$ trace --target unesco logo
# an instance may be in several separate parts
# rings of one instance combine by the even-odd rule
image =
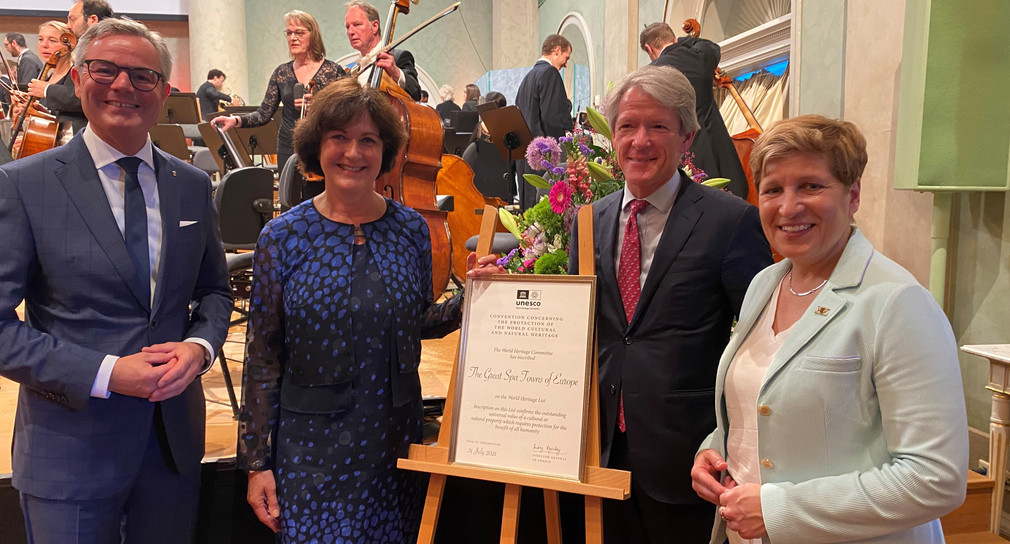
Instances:
[[[541,290],[517,290],[516,299],[516,308],[538,308],[541,304],[540,300]]]

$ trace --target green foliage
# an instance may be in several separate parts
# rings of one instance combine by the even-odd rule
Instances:
[[[538,258],[534,265],[534,274],[567,274],[568,256],[565,251],[560,249],[555,251],[547,253]]]

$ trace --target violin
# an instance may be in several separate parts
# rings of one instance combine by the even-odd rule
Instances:
[[[58,138],[59,124],[54,116],[40,112],[35,106],[36,97],[32,96],[28,98],[23,111],[16,120],[8,149],[15,158],[23,158],[55,147]],[[70,32],[60,35],[61,47],[49,57],[40,74],[39,79],[45,81],[50,81],[52,76],[59,74],[60,79],[69,69],[69,56],[77,42],[76,36]],[[64,62],[60,71],[55,71],[62,60]],[[23,128],[25,133],[18,139]]]

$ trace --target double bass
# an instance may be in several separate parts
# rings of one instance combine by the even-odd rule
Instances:
[[[23,158],[55,147],[59,132],[59,124],[55,116],[41,111],[35,105],[35,96],[30,96],[21,114],[16,120],[8,149],[15,158]],[[69,68],[69,55],[78,42],[75,35],[71,33],[63,33],[60,38],[61,47],[49,57],[40,74],[39,79],[45,81],[61,80]],[[56,68],[64,58],[64,69],[56,73]],[[24,129],[24,133],[19,141],[18,136]]]
[[[416,102],[378,67],[374,67],[369,85],[384,92],[395,110],[400,116],[407,133],[407,139],[404,149],[398,155],[391,170],[376,180],[375,188],[380,194],[409,206],[422,215],[429,227],[431,242],[433,291],[436,298],[442,294],[450,279],[452,256],[446,211],[438,209],[436,202],[436,180],[441,166],[443,128],[440,117],[435,110]],[[382,40],[383,47],[389,44],[398,13],[409,13],[410,0],[396,0],[391,6]]]

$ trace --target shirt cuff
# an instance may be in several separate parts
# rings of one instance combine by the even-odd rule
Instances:
[[[107,355],[103,360],[96,376],[90,395],[92,397],[104,399],[109,398],[110,394],[108,390],[109,385],[113,368],[119,357],[115,355]]]
[[[205,361],[203,366],[198,375],[202,375],[209,371],[213,364],[216,355],[209,342],[201,338],[191,337],[182,341],[187,342],[193,342],[203,347],[208,357]]]
[[[403,70],[398,67],[396,67],[399,72],[399,76],[397,82],[400,87],[403,88],[406,82],[406,78],[404,73]]]
[[[50,84],[46,84],[43,91],[44,97],[44,98],[48,98],[48,89],[50,88]]]

